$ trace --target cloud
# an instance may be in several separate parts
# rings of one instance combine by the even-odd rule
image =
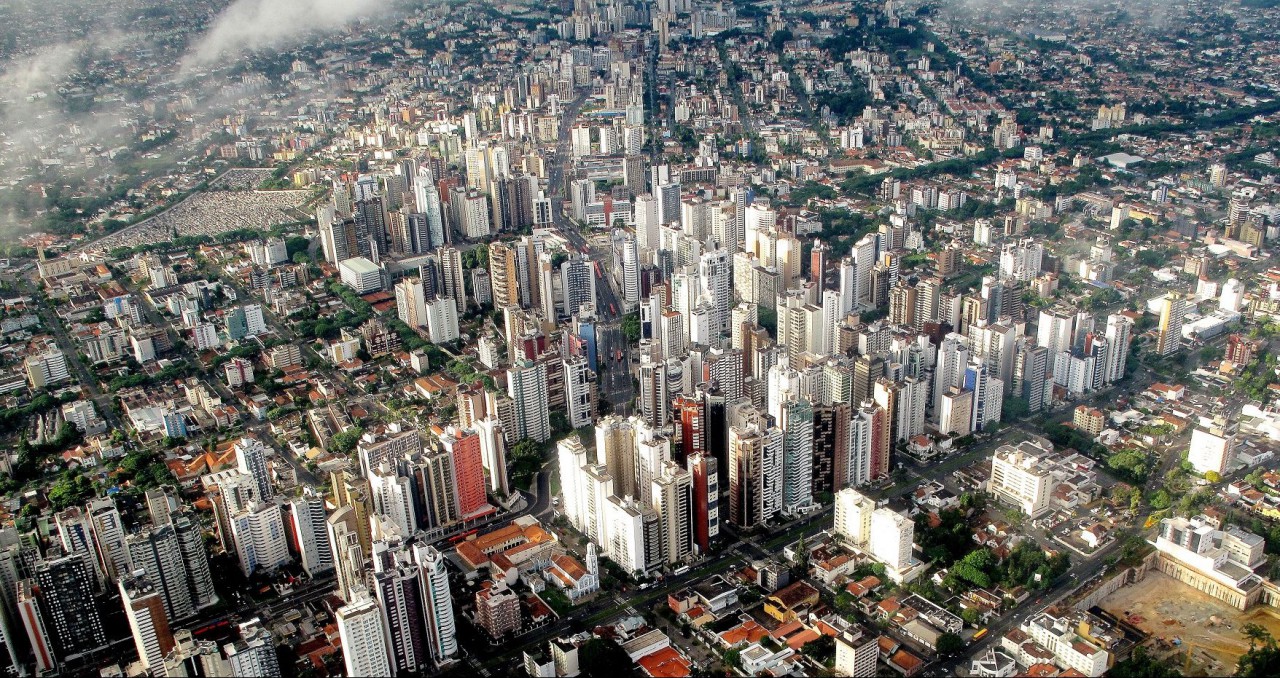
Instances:
[[[386,3],[369,0],[237,0],[218,16],[204,36],[196,42],[183,61],[183,70],[213,63],[224,57],[234,58],[244,53],[264,49],[278,49],[290,47],[317,33],[334,32],[362,20],[374,17],[383,11]]]

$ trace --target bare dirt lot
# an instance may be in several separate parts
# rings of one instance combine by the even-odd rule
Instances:
[[[1260,604],[1244,612],[1153,570],[1140,582],[1117,591],[1103,601],[1101,608],[1128,621],[1151,635],[1150,647],[1157,656],[1174,658],[1180,668],[1184,666],[1188,649],[1192,652],[1190,675],[1222,675],[1232,673],[1239,657],[1248,650],[1249,643],[1240,629],[1245,623],[1255,623],[1267,629],[1274,636],[1280,639],[1280,611]],[[1181,646],[1173,646],[1174,639],[1181,640]]]

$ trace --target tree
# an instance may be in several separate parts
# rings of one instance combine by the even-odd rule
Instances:
[[[1280,675],[1280,651],[1273,638],[1263,630],[1266,643],[1260,646],[1252,646],[1256,639],[1250,635],[1251,649],[1238,659],[1236,675],[1251,678],[1255,677],[1259,678]],[[1245,626],[1257,626],[1252,623]]]
[[[1218,472],[1210,470],[1205,473],[1205,480],[1211,483],[1218,483],[1222,481],[1222,477]]]
[[[359,427],[352,427],[333,436],[332,441],[333,451],[342,454],[346,454],[352,452],[356,447],[364,433],[363,429]]]
[[[1152,508],[1159,510],[1167,509],[1171,504],[1171,498],[1168,492],[1164,489],[1160,489],[1153,493],[1149,499],[1149,503]]]
[[[1108,678],[1173,678],[1180,675],[1173,664],[1166,660],[1160,660],[1150,655],[1144,647],[1140,646],[1134,649],[1130,657],[1123,661],[1116,663],[1107,673]]]
[[[950,656],[958,654],[964,650],[966,646],[964,640],[959,636],[953,633],[944,633],[938,637],[936,650],[939,654],[945,656]]]
[[[624,668],[632,665],[629,655],[619,644],[612,640],[594,638],[578,649],[580,675],[589,678],[612,678],[621,672]]]
[[[1265,628],[1258,624],[1254,623],[1245,623],[1241,629],[1242,634],[1249,639],[1251,649],[1255,648],[1260,642],[1264,645],[1274,644],[1274,640],[1271,635]]]
[[[639,313],[635,312],[623,316],[621,323],[621,330],[629,343],[635,343],[639,341],[641,337],[641,327]]]

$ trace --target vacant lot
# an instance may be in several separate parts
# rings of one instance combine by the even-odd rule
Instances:
[[[1125,618],[1152,636],[1153,649],[1158,656],[1174,658],[1182,667],[1189,641],[1194,644],[1192,666],[1199,669],[1189,675],[1203,674],[1220,675],[1232,672],[1239,657],[1248,650],[1249,643],[1241,631],[1242,624],[1251,622],[1263,626],[1275,637],[1280,638],[1280,610],[1259,605],[1243,612],[1158,572],[1151,571],[1143,581],[1119,590],[1103,601],[1102,608],[1118,617]],[[1175,638],[1183,641],[1180,647],[1171,646]]]

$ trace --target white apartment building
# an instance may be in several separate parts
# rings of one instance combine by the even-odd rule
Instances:
[[[259,569],[273,569],[290,561],[285,530],[279,506],[273,503],[258,503],[243,509],[230,517],[231,530],[241,567],[246,576],[250,576]]]
[[[852,488],[845,488],[836,494],[834,510],[835,521],[834,532],[844,538],[849,544],[858,548],[865,548],[870,539],[872,514],[875,510],[875,502]]]
[[[346,674],[350,676],[385,677],[389,678],[394,675],[391,665],[381,618],[377,605],[367,594],[354,602],[339,608],[336,614],[336,620],[341,640]]]
[[[1087,629],[1089,625],[1068,617],[1057,617],[1045,612],[1033,616],[1022,625],[1021,630],[1046,649],[1053,653],[1058,663],[1092,678],[1098,678],[1106,672],[1110,659],[1109,652],[1082,634],[1082,627]]]
[[[1033,518],[1038,517],[1049,510],[1052,475],[1044,466],[1045,450],[1032,443],[1024,441],[1016,446],[1002,445],[996,450],[992,458],[992,468],[987,490],[1000,500],[1017,507],[1025,514]]]
[[[457,305],[453,299],[446,297],[441,297],[425,303],[424,307],[426,324],[431,342],[437,344],[449,343],[460,338],[460,334]]]
[[[909,569],[912,563],[912,548],[914,524],[909,518],[888,508],[879,508],[872,513],[870,531],[869,550],[872,556],[886,565],[889,570],[900,572]]]

